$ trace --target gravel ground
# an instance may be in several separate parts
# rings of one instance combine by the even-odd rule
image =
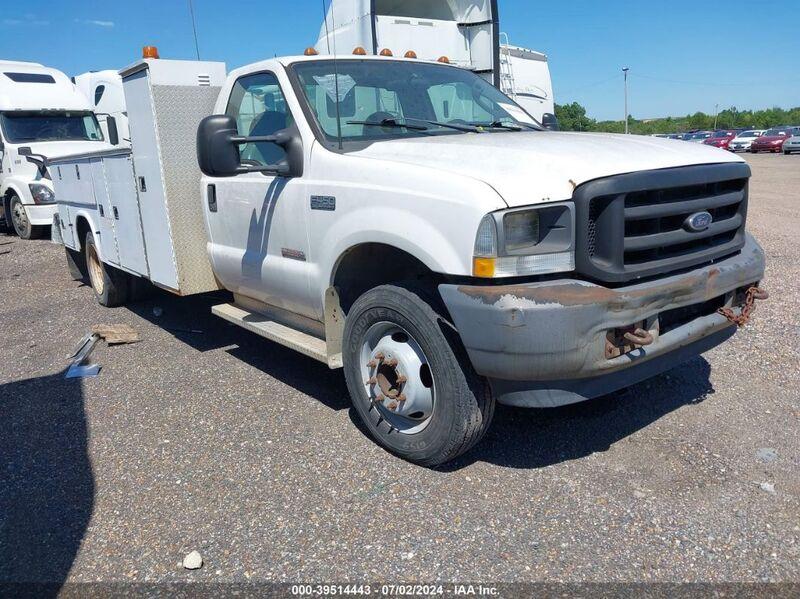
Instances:
[[[178,299],[163,294],[124,309],[106,310],[96,304],[89,289],[67,277],[62,250],[51,244],[0,237],[0,286],[3,350],[0,365],[0,468],[0,580],[87,581],[285,581],[346,582],[462,580],[501,581],[800,581],[800,317],[800,156],[747,156],[754,169],[749,225],[768,252],[771,301],[760,305],[753,323],[727,344],[669,373],[613,396],[558,410],[499,409],[492,430],[480,447],[444,470],[427,470],[402,462],[379,449],[356,427],[341,374],[210,316],[213,297]],[[76,342],[98,323],[130,323],[143,335],[142,344],[97,349],[93,357],[103,367],[99,378],[67,382],[61,373]],[[179,563],[193,549],[203,554],[204,568],[188,572]]]

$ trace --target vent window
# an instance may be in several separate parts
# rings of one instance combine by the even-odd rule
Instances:
[[[13,81],[19,83],[31,83],[54,84],[56,83],[54,78],[50,74],[30,73],[4,72],[4,75]]]

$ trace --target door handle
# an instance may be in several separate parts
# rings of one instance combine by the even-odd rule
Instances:
[[[217,198],[216,193],[216,188],[214,184],[209,184],[207,187],[207,196],[209,211],[215,214],[218,210]]]
[[[113,210],[114,218],[117,220],[119,220],[119,215],[118,210],[116,206],[113,206]]]

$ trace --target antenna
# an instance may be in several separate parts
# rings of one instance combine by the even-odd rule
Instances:
[[[338,144],[339,150],[343,150],[342,129],[341,125],[340,102],[340,97],[338,75],[338,65],[336,45],[336,39],[334,36],[333,67],[334,65],[335,100]],[[328,28],[327,9],[326,0],[322,0],[324,18],[328,51],[330,54],[330,32]],[[335,34],[336,29],[333,11],[331,9],[331,18],[333,29]]]
[[[200,61],[200,56],[198,38],[197,32],[194,12],[192,0],[188,0],[189,9],[191,18],[194,38],[197,60]]]

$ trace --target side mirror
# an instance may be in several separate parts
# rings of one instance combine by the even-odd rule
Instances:
[[[111,116],[107,116],[106,121],[108,132],[108,140],[111,145],[119,145],[119,136],[117,124],[115,117]]]
[[[554,114],[550,113],[544,113],[542,119],[542,124],[545,128],[552,131],[558,131],[560,128],[559,122],[557,118]]]
[[[19,148],[17,151],[18,155],[24,157],[29,162],[36,165],[40,174],[44,178],[49,178],[47,167],[47,158],[42,155],[33,153],[30,147],[26,146]]]
[[[294,126],[277,132],[273,135],[245,137],[239,135],[235,118],[225,115],[213,115],[203,119],[198,127],[197,141],[198,165],[205,175],[215,177],[229,177],[248,172],[260,172],[285,177],[298,177],[302,175],[303,169],[302,144],[299,133]],[[283,148],[286,152],[286,159],[277,164],[261,166],[246,166],[241,164],[239,146],[250,143],[273,143]]]

